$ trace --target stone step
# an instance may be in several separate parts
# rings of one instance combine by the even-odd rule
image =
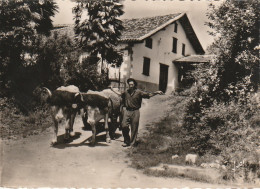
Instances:
[[[169,175],[173,175],[180,176],[193,179],[198,180],[209,182],[218,183],[219,179],[220,181],[221,173],[219,169],[211,168],[203,168],[192,166],[184,166],[168,164],[159,164],[158,166],[152,167],[148,170],[153,171],[165,173],[166,171],[168,174]]]

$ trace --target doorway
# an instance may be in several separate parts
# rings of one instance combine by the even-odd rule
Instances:
[[[160,68],[159,83],[159,90],[160,90],[165,93],[167,89],[168,79],[168,70],[169,66],[164,64],[161,64],[160,62]]]

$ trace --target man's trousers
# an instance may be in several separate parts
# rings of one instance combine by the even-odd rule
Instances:
[[[124,108],[123,113],[122,127],[122,131],[124,138],[124,143],[128,144],[129,145],[135,145],[136,140],[137,138],[139,123],[140,113],[139,109],[137,110],[128,110]],[[129,126],[131,129],[131,138],[129,135],[129,130],[130,132]]]

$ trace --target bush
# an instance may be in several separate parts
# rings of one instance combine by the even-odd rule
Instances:
[[[223,103],[217,103],[215,102],[210,108],[204,109],[202,111],[200,119],[195,128],[191,131],[190,135],[192,135],[192,141],[196,144],[196,148],[199,152],[203,154],[207,151],[217,154],[223,150],[227,148],[234,148],[234,151],[238,150],[247,151],[252,148],[249,147],[252,141],[247,141],[248,136],[252,136],[254,134],[254,130],[250,124],[252,115],[252,113],[249,108],[242,105],[237,104],[233,102],[227,105]]]
[[[83,59],[81,63],[74,64],[77,71],[76,71],[72,73],[71,71],[71,75],[67,82],[75,85],[79,87],[81,91],[86,91],[90,89],[93,90],[102,90],[108,87],[109,83],[108,72],[101,74],[98,71],[97,66],[99,59],[100,58],[94,57],[88,57],[84,59]]]
[[[171,96],[166,99],[168,107],[169,105],[171,109],[166,116],[157,122],[151,124],[148,128],[148,133],[144,135],[140,138],[137,146],[130,151],[130,155],[132,159],[133,166],[140,169],[144,169],[153,166],[157,165],[160,163],[173,163],[171,158],[173,154],[177,154],[180,156],[185,153],[191,149],[190,143],[186,143],[182,140],[186,135],[182,128],[185,105],[188,101],[190,97],[182,96]]]
[[[41,133],[51,126],[53,123],[51,116],[49,112],[50,112],[46,106],[39,108],[34,108],[30,113],[28,116],[24,115],[16,105],[16,101],[13,99],[7,98],[4,98],[0,99],[0,124],[1,136],[0,134],[1,139],[17,139],[26,137],[30,135],[40,134]]]

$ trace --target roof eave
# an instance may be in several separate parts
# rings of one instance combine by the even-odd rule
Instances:
[[[210,61],[173,61],[174,63],[181,64],[193,64],[206,63],[210,63]]]
[[[140,41],[141,41],[151,36],[164,28],[170,24],[171,24],[182,17],[183,15],[184,17],[185,13],[182,13],[178,16],[177,16],[174,18],[168,21],[155,29],[148,33],[138,38],[136,39]]]
[[[191,56],[183,57],[182,57],[173,61],[175,63],[182,63],[180,64],[187,63],[210,63],[212,59],[213,59],[215,55],[209,55],[211,56],[205,55],[189,55]],[[202,57],[200,58],[195,58],[196,57]],[[195,59],[193,59],[194,56]]]
[[[136,42],[137,43],[142,41],[143,40],[135,39],[122,39],[118,41],[122,43]]]
[[[186,13],[185,13],[182,18],[179,19],[179,20],[183,27],[185,32],[186,32],[187,36],[195,50],[197,54],[203,54],[201,55],[205,54],[205,52],[198,38],[197,37],[197,36],[189,20]]]

